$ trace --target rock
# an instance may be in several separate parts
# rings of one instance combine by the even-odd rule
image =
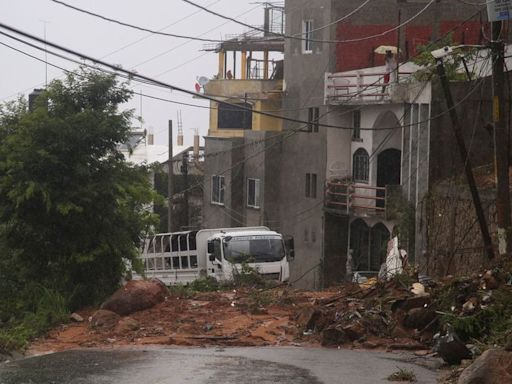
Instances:
[[[350,342],[351,340],[347,334],[345,330],[338,326],[335,326],[324,329],[322,332],[322,338],[321,342],[322,346],[337,346],[345,344]]]
[[[488,270],[483,276],[481,280],[481,286],[483,289],[492,290],[499,288],[500,283],[496,274],[492,272],[494,271]]]
[[[509,333],[507,336],[505,343],[504,349],[507,351],[512,351],[512,333]]]
[[[164,283],[157,279],[153,279],[149,280],[134,280],[130,281],[123,287],[114,293],[110,298],[106,300],[100,308],[103,309],[112,311],[122,316],[128,315],[132,313],[152,307],[157,304],[164,301],[168,294],[168,290]]]
[[[121,317],[116,313],[108,310],[100,309],[94,313],[91,317],[90,322],[90,326],[93,328],[102,328],[111,329],[115,327]]]
[[[73,321],[78,322],[82,322],[84,321],[83,317],[76,313],[72,313],[70,316],[70,319]]]
[[[413,308],[408,311],[406,316],[405,316],[403,324],[406,328],[415,329],[421,330],[429,324],[435,319],[436,315],[434,311],[427,307],[428,308]]]
[[[138,330],[140,326],[139,322],[134,319],[130,317],[126,317],[119,320],[115,329],[115,333],[119,334],[123,334],[131,332]]]
[[[359,323],[355,322],[351,324],[342,328],[348,338],[352,341],[354,341],[359,340],[365,336],[366,336],[366,331],[364,327]]]
[[[512,383],[512,352],[496,349],[491,349],[484,352],[480,357],[475,360],[473,364],[466,368],[462,373],[458,381],[458,384],[497,384]]]

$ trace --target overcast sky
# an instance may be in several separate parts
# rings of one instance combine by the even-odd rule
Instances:
[[[114,64],[119,64],[128,69],[133,69],[141,74],[194,91],[197,76],[211,76],[217,73],[217,56],[213,53],[206,53],[201,50],[206,43],[156,35],[132,29],[72,10],[49,0],[1,0],[0,5],[0,22],[43,38],[45,26],[47,40]],[[68,4],[121,21],[150,29],[171,33],[217,39],[223,38],[227,34],[243,33],[246,29],[239,25],[209,14],[179,0],[62,0]],[[43,87],[45,82],[45,64],[0,45],[1,69],[0,103],[11,100],[22,94],[27,95],[34,88]],[[181,109],[186,146],[192,144],[193,129],[198,128],[201,135],[206,135],[208,128],[208,110],[177,105],[142,97],[142,115],[145,127],[154,132],[157,144],[166,144],[168,119],[176,120],[177,111]],[[195,0],[210,9],[253,25],[263,25],[263,8],[251,0]],[[208,106],[208,102],[194,99],[180,93],[132,82],[134,91],[159,97]],[[0,36],[0,42],[10,45],[43,59],[45,53],[11,40],[4,36]],[[48,55],[48,61],[70,70],[75,70],[77,65]],[[125,107],[135,109],[135,114],[140,115],[141,98],[137,97]],[[48,65],[48,80],[61,77],[63,72]]]

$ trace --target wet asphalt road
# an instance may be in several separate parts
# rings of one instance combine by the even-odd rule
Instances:
[[[416,375],[418,384],[435,383],[437,375],[435,371],[415,364],[403,355],[364,351],[302,348],[290,347],[282,348],[166,348],[69,351],[4,363],[0,364],[0,384],[112,384],[116,383],[131,384],[209,384],[217,383],[230,384],[268,384],[272,383],[315,384],[364,384],[387,383],[386,377],[400,368],[412,370]]]

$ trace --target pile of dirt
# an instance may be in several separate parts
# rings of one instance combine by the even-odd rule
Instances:
[[[150,344],[192,346],[218,345],[223,346],[248,346],[293,345],[396,350],[412,350],[419,356],[439,356],[449,364],[469,365],[468,361],[477,357],[487,349],[486,345],[509,345],[505,348],[512,349],[512,276],[503,269],[496,268],[468,278],[448,278],[436,282],[413,273],[397,275],[385,281],[371,280],[363,284],[347,283],[321,291],[299,291],[287,287],[263,288],[241,288],[208,292],[174,289],[159,297],[151,308],[131,312],[115,313],[116,307],[104,305],[101,309],[86,309],[73,315],[74,321],[60,326],[32,344],[29,353],[41,353],[76,348]]]
[[[141,345],[150,344],[192,346],[215,345],[248,346],[279,345],[294,345],[307,341],[299,340],[299,328],[292,319],[298,306],[308,305],[319,297],[326,298],[336,294],[330,291],[320,292],[297,291],[284,288],[276,288],[266,290],[244,289],[190,294],[171,293],[161,302],[148,309],[142,310],[123,316],[105,309],[85,309],[77,313],[84,321],[76,321],[64,324],[49,332],[47,336],[36,340],[31,346],[29,352],[33,354],[84,347],[99,347],[121,345]]]

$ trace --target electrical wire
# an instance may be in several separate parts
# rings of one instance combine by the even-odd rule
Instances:
[[[196,37],[169,33],[138,26],[107,17],[99,14],[76,7],[59,0],[49,0],[58,4],[82,13],[84,13],[104,20],[110,22],[134,29],[150,33],[154,35],[158,35],[177,38],[182,39],[193,40],[205,42],[213,42],[215,43],[222,42],[222,40],[216,39],[212,39]],[[208,9],[206,6],[204,9]]]
[[[43,43],[59,50],[83,59],[108,68],[118,73],[120,72],[128,76],[133,80],[144,83],[154,85],[173,90],[228,106],[254,113],[290,122],[302,124],[307,124],[311,123],[308,121],[282,116],[258,110],[254,110],[230,103],[211,96],[195,92],[158,80],[154,79],[103,61],[101,60],[62,46],[49,41],[44,41],[36,36],[7,25],[0,22],[0,28],[6,29],[10,31],[30,39]],[[45,48],[37,46],[15,37],[4,32],[0,32],[0,34],[40,50],[45,51],[55,56],[70,60],[81,65],[85,65],[76,60],[70,59],[60,54],[50,51]],[[329,124],[317,123],[318,127],[334,128],[352,130],[352,127],[347,127]],[[396,127],[381,127],[380,130],[394,129]],[[360,130],[376,130],[373,128],[361,127]],[[370,86],[375,85],[377,81],[373,84],[370,84],[366,89]]]
[[[340,40],[325,40],[300,37],[293,35],[280,34],[267,31],[264,29],[239,21],[234,18],[220,14],[220,13],[209,10],[202,6],[190,0],[182,0],[182,1],[205,11],[206,12],[221,18],[232,21],[238,24],[254,30],[263,32],[281,38],[312,42],[333,44],[340,43],[350,43],[368,40],[384,36],[399,29],[413,21],[422,14],[433,4],[438,0],[430,0],[427,5],[414,15],[412,17],[395,27],[378,34],[359,38]]]

